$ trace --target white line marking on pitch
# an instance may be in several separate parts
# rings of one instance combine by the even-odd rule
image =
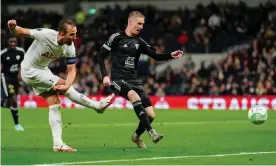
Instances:
[[[64,165],[77,164],[75,165],[82,164],[89,164],[106,163],[121,162],[125,162],[142,161],[156,160],[173,159],[191,158],[201,158],[218,157],[236,156],[248,155],[252,155],[269,154],[276,154],[276,151],[272,151],[270,152],[242,152],[238,153],[222,154],[204,155],[200,155],[184,156],[180,156],[162,157],[156,157],[146,158],[128,159],[108,160],[89,161],[75,162],[69,162],[50,164],[46,164],[49,165]]]
[[[221,124],[225,124],[242,123],[249,123],[249,121],[245,120],[236,120],[232,121],[199,121],[181,122],[157,122],[153,124],[158,125],[165,125],[163,126],[172,125],[198,125],[215,124],[219,123]],[[122,123],[98,124],[74,124],[68,125],[65,123],[64,122],[63,126],[72,127],[108,127],[115,126],[122,127],[127,126],[125,127],[132,126],[137,126],[137,123]],[[36,129],[36,128],[40,129],[41,128],[48,128],[51,126],[47,125],[43,125],[41,126],[24,126],[24,128],[32,128]],[[12,127],[2,127],[2,129],[10,129],[14,127]]]

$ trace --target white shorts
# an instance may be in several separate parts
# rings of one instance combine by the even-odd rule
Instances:
[[[32,87],[36,95],[39,95],[52,89],[52,86],[56,84],[60,78],[52,73],[50,69],[47,67],[43,69],[35,68],[21,68],[21,76],[23,81],[28,85]]]

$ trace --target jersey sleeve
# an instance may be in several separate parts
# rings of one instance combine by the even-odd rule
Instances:
[[[45,38],[47,34],[51,33],[51,30],[46,28],[37,28],[35,29],[30,29],[30,36],[38,40]]]
[[[6,48],[2,50],[1,51],[0,60],[2,65],[2,63],[4,53],[8,52],[7,51],[7,48]]]
[[[0,58],[1,64],[2,62],[2,58],[3,56],[2,55],[4,54],[5,50],[8,50],[6,49],[2,50],[1,51]]]
[[[24,48],[20,47],[16,47],[16,49],[20,51],[24,56],[25,52]]]
[[[101,72],[103,79],[106,75],[107,77],[107,72],[106,70],[105,63],[104,59],[107,57],[114,46],[116,42],[117,40],[118,42],[118,36],[121,34],[119,33],[114,33],[116,34],[112,34],[106,42],[102,45],[101,49],[98,54],[97,57],[98,59]]]
[[[140,46],[140,50],[142,54],[147,54],[145,55],[151,56],[152,54],[156,54],[156,52],[155,48],[151,47],[148,43],[141,38],[139,36]]]
[[[149,48],[151,48],[151,46],[145,41],[141,38],[139,36],[141,46],[143,50]]]
[[[76,53],[74,43],[72,43],[67,49],[65,52],[64,57],[65,55],[66,63],[67,65],[74,64],[75,64],[76,58]]]
[[[161,61],[166,60],[173,59],[171,55],[171,53],[156,53],[156,50],[152,47],[146,42],[141,38],[139,38],[140,40],[140,45],[141,45],[140,49],[141,53],[145,54],[149,56],[155,60],[157,61]]]
[[[7,53],[7,48],[6,48],[2,50],[1,51],[1,55],[5,53],[6,51]]]
[[[109,51],[111,51],[112,48],[116,42],[116,40],[120,34],[119,33],[115,33],[113,34],[112,34],[106,42],[102,45],[101,49],[105,49]]]

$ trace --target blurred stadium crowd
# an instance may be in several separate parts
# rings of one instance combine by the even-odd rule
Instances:
[[[276,26],[268,17],[269,13],[276,10],[276,6],[268,2],[257,7],[249,7],[244,3],[240,2],[239,4],[217,4],[211,3],[206,6],[199,4],[192,10],[187,8],[174,11],[164,11],[157,9],[153,6],[140,7],[138,6],[130,6],[125,9],[121,9],[118,5],[114,8],[107,7],[97,12],[93,15],[84,15],[80,8],[75,14],[75,18],[78,25],[78,36],[75,42],[77,53],[78,76],[73,86],[79,91],[87,95],[104,94],[110,93],[110,90],[102,86],[101,76],[96,56],[101,46],[110,34],[122,30],[126,27],[128,13],[133,10],[138,10],[145,14],[146,18],[146,23],[143,30],[142,37],[152,45],[159,52],[169,52],[177,49],[181,49],[189,53],[216,53],[227,52],[227,56],[217,63],[213,63],[206,67],[203,61],[200,69],[196,72],[194,62],[188,57],[186,62],[180,70],[174,70],[167,68],[163,73],[156,73],[156,67],[158,63],[149,58],[142,58],[139,64],[139,73],[146,89],[150,95],[162,96],[169,95],[276,95]],[[2,12],[1,39],[2,39],[1,48],[6,47],[6,40],[9,33],[7,29],[6,23],[8,19],[15,18],[20,26],[31,28],[38,28],[43,27],[57,29],[59,21],[65,17],[56,13],[48,12],[41,10],[29,10],[25,12],[19,10],[16,13]],[[65,77],[66,67],[62,58],[61,60],[51,63],[50,68],[56,74],[63,78]],[[27,49],[31,43],[33,39],[27,39],[19,38],[19,45]],[[22,83],[19,94],[25,94],[32,93],[31,89]],[[109,69],[111,65],[108,59],[106,63]]]

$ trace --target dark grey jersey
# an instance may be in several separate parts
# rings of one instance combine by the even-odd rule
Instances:
[[[17,78],[18,72],[19,72],[20,64],[23,61],[25,52],[23,48],[17,47],[14,49],[12,49],[6,48],[2,50],[1,51],[1,56],[2,72],[6,75],[4,76],[8,76],[12,77]]]
[[[144,40],[139,37],[133,37],[127,36],[125,32],[120,32],[111,35],[108,40],[104,43],[99,54],[99,59],[102,73],[103,77],[107,75],[105,68],[103,59],[106,55],[110,53],[112,58],[111,79],[114,80],[137,80],[137,66],[139,58],[142,53],[148,55],[156,60],[166,60],[172,58],[170,54],[156,54],[156,51],[148,44]]]

